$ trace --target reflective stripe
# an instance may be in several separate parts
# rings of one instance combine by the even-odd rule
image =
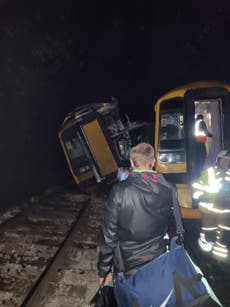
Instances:
[[[225,214],[230,213],[230,209],[222,209],[214,208],[214,203],[211,203],[199,202],[199,206],[205,209],[207,209],[212,212],[220,214]]]
[[[216,242],[216,244],[222,247],[227,247],[227,246],[222,244],[218,242]]]
[[[193,198],[196,199],[197,199],[205,193],[202,191],[197,191],[193,193]]]
[[[199,206],[200,206],[209,210],[213,208],[214,204],[214,203],[199,202]]]
[[[214,191],[210,193],[213,193],[218,192],[220,188],[220,185],[218,181],[216,180],[215,171],[213,167],[209,167],[211,168],[208,168],[208,174],[209,188],[212,190]]]
[[[211,194],[215,194],[219,191],[219,187],[211,187],[207,185],[205,185],[203,186],[196,182],[194,183],[193,183],[192,187],[198,189],[202,191],[207,192]]]
[[[198,243],[201,249],[206,252],[210,252],[212,249],[213,243],[209,242],[207,242],[203,233],[200,233],[200,238],[198,239]]]
[[[209,231],[215,230],[218,228],[216,227],[201,227],[202,230]]]
[[[213,247],[212,252],[215,255],[220,257],[225,258],[228,256],[229,252],[227,246],[228,245],[224,245],[217,241],[216,241]]]
[[[222,257],[224,258],[228,256],[228,249],[226,245],[222,245],[222,244],[218,242],[217,241],[213,247],[212,253],[215,255],[220,256],[218,257]]]
[[[223,247],[221,247],[215,245],[213,246],[213,250],[214,250],[218,252],[224,253],[228,253],[228,252],[227,248]]]
[[[193,188],[198,189],[205,192],[212,194],[215,194],[219,192],[221,185],[219,181],[220,181],[223,179],[221,178],[216,179],[215,172],[214,168],[212,167],[211,167],[207,169],[208,177],[208,185],[202,185],[197,182],[193,183],[192,186]]]
[[[221,214],[225,214],[230,213],[230,209],[224,209],[210,208],[210,212],[211,211],[215,213]]]
[[[212,253],[220,257],[223,257],[224,258],[228,256],[228,254],[223,254],[223,253],[212,250]]]
[[[225,230],[230,230],[230,227],[228,227],[224,225],[218,224],[218,227]]]

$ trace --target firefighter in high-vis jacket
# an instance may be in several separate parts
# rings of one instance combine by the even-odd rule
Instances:
[[[197,181],[192,184],[193,192],[193,199],[197,200],[201,214],[201,227],[199,241],[199,245],[203,251],[210,252],[219,259],[229,259],[230,231],[230,151],[224,150],[219,153],[216,160],[216,166],[210,167],[203,171]]]

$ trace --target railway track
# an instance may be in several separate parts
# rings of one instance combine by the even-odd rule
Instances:
[[[15,306],[59,306],[63,307],[74,306],[85,306],[98,288],[96,268],[98,237],[106,195],[104,188],[100,189],[91,187],[84,194],[77,192],[75,188],[70,191],[66,189],[55,190],[25,204],[20,208],[14,209],[8,218],[0,218],[0,227],[2,235],[0,239],[0,306],[10,307]]]
[[[76,187],[56,189],[29,201],[22,206],[14,208],[0,215],[0,306],[7,307],[20,306],[31,307],[86,307],[90,299],[98,289],[97,272],[96,264],[97,260],[97,250],[99,234],[108,187],[102,184],[97,184],[88,188],[82,193],[77,191]],[[197,246],[197,228],[190,222],[188,226],[185,221],[185,226],[187,237],[188,249],[195,257],[198,263],[210,281],[213,288],[225,307],[229,306],[229,284],[229,267],[214,263],[208,259],[204,260]]]

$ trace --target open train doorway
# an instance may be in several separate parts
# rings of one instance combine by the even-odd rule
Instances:
[[[201,114],[208,130],[212,133],[212,137],[207,137],[205,144],[206,148],[206,154],[207,154],[205,163],[204,168],[214,164],[216,159],[217,155],[223,147],[223,130],[222,115],[221,117],[222,111],[222,98],[216,98],[214,99],[208,99],[196,100],[194,101],[195,111],[195,118]]]
[[[186,138],[187,166],[187,173],[191,183],[199,177],[203,169],[215,164],[216,158],[219,152],[225,148],[226,135],[224,135],[224,125],[226,128],[226,121],[224,122],[225,111],[227,111],[228,106],[229,94],[225,88],[217,87],[209,87],[205,88],[189,89],[184,96],[184,110],[185,120],[184,120],[187,139]],[[208,132],[203,133],[205,136],[203,141],[198,140],[196,133],[197,123],[196,119],[200,115],[202,115],[204,124],[206,127]]]

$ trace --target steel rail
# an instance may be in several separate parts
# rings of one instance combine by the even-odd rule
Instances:
[[[49,261],[47,265],[40,275],[39,277],[33,286],[20,306],[20,307],[31,306],[35,306],[33,302],[36,302],[36,297],[40,296],[39,295],[39,292],[42,287],[42,285],[44,281],[47,277],[51,271],[55,264],[61,257],[68,245],[69,241],[71,241],[71,236],[78,225],[79,222],[89,204],[89,199],[85,201],[85,205],[82,206],[78,213],[78,215],[76,219],[72,224],[67,234],[61,243],[54,255]]]

